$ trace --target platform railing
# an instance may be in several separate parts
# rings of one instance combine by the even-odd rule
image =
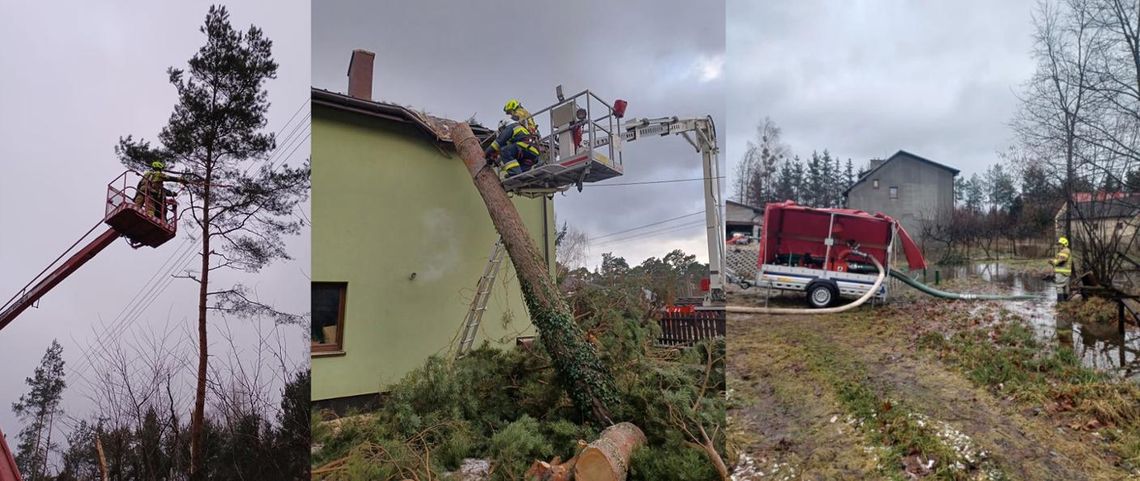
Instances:
[[[155,195],[140,195],[138,188],[143,175],[131,170],[127,170],[108,183],[104,220],[109,219],[118,211],[123,208],[133,209],[156,221],[172,231],[176,231],[178,216],[178,204],[176,198],[162,194],[162,207],[159,218],[154,218],[155,206]]]
[[[621,120],[614,115],[613,106],[587,89],[531,114],[534,119],[545,118],[551,132],[538,141],[546,150],[547,162],[554,163],[579,154],[585,149],[589,155],[595,150],[602,150],[611,163],[619,168],[622,164],[620,147],[615,147],[622,139],[615,136],[621,133]],[[575,105],[579,109],[585,109],[585,117],[556,128],[554,115],[555,109],[568,104]],[[579,128],[581,137],[577,145],[559,146],[559,138],[565,133],[572,133]]]

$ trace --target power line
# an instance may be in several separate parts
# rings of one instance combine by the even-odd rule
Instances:
[[[597,244],[597,246],[612,245],[612,244],[650,237],[667,232],[685,228],[689,228],[705,224],[703,219],[691,222],[667,227],[644,232],[639,232],[628,236],[610,240]]]
[[[2,305],[0,305],[0,312],[4,311],[26,292],[31,286],[41,280],[44,274],[50,270],[62,259],[84,240],[102,224],[102,220],[94,225],[84,234],[49,264],[10,299]]]
[[[589,238],[591,242],[616,235],[658,225],[677,220],[695,215],[702,214],[705,212],[701,210],[695,212],[672,218],[662,220],[639,226],[634,227],[620,231],[610,233],[600,236]]]
[[[309,127],[310,123],[305,121],[311,118],[311,111],[294,128],[286,137],[284,141],[275,148],[275,150],[267,160],[270,166],[269,170],[276,170],[277,166],[275,162],[288,160],[288,157],[281,157],[281,155],[297,138],[301,139],[295,145],[300,146],[311,134],[311,130],[303,137],[294,137],[301,127]],[[272,159],[275,154],[278,158],[276,160]],[[291,156],[292,152],[288,155]],[[297,148],[295,146],[293,150]]]
[[[104,353],[108,351],[107,341],[117,338],[135,323],[139,317],[173,282],[172,274],[177,270],[186,268],[192,262],[195,251],[194,237],[187,237],[183,245],[175,249],[167,259],[120,312],[108,327],[104,329],[102,335],[97,335],[93,347],[83,351],[84,363],[81,368],[73,371],[85,379],[86,367],[94,364],[90,357],[98,351]]]
[[[275,140],[287,129],[292,122],[305,106],[311,104],[311,98],[304,98],[298,107],[294,112],[286,123],[282,125],[274,135]],[[286,137],[285,143],[289,139],[300,125],[307,125],[302,119]],[[266,159],[268,160],[272,158],[280,149],[281,144],[278,144]],[[244,175],[248,173],[252,165],[249,165],[242,171]],[[311,112],[305,117],[307,118],[311,116]]]
[[[98,351],[106,352],[107,348],[103,343],[107,340],[116,337],[134,324],[166,290],[176,280],[173,276],[175,271],[188,268],[193,260],[195,238],[191,237],[186,238],[184,245],[177,247],[127,304],[102,335],[96,335],[95,345],[92,349],[84,351],[84,359],[83,370],[92,365],[91,355]],[[310,112],[299,121],[285,137],[285,141],[277,145],[267,158],[271,171],[275,170],[286,162],[303,142],[311,135],[311,131],[302,137],[293,137],[303,127],[309,126],[306,120],[312,116]],[[275,136],[279,136],[310,101],[306,97],[287,122],[279,130]],[[290,145],[294,146],[288,155],[281,156]],[[84,373],[77,373],[86,380]],[[283,162],[279,165],[275,165],[278,160]],[[177,260],[170,264],[177,256]]]
[[[630,182],[620,183],[602,183],[600,184],[596,183],[583,185],[586,187],[604,187],[619,186],[642,185],[656,184],[675,183],[685,182],[700,181],[711,179],[711,177],[702,177],[698,178],[676,179],[671,179],[651,181]],[[715,179],[723,179],[723,176],[719,176]]]
[[[277,133],[278,136],[293,120],[296,116],[304,107],[306,105],[311,103],[311,98],[305,98],[298,107],[296,111],[292,114],[288,121],[281,127]]]

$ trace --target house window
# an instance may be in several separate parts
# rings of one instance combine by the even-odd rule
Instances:
[[[873,189],[878,189],[879,187],[879,179],[874,179],[872,182]]]
[[[897,200],[898,198],[898,187],[896,186],[891,186],[889,189],[889,198],[892,200]]]
[[[345,306],[347,283],[341,282],[311,282],[311,304],[312,314],[311,337],[311,351],[315,353],[322,352],[338,352],[343,350],[343,339]]]

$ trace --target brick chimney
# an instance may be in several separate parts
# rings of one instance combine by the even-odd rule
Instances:
[[[353,50],[348,71],[349,82],[348,89],[348,94],[355,98],[371,101],[372,99],[373,68],[375,53],[360,49]]]

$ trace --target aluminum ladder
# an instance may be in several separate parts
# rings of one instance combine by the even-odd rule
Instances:
[[[496,240],[486,266],[478,282],[475,295],[472,301],[471,306],[463,322],[463,330],[456,357],[461,357],[469,352],[478,332],[482,317],[487,305],[494,282],[506,251],[501,237]]]

